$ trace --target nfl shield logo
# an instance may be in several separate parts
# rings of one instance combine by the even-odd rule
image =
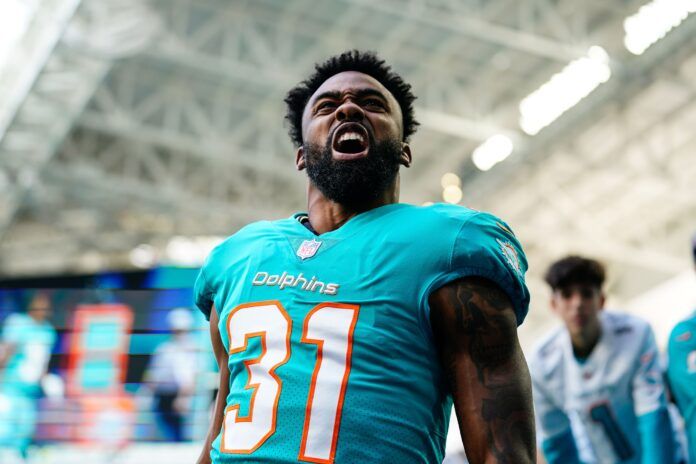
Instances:
[[[296,253],[298,257],[304,260],[305,259],[313,257],[316,253],[320,246],[321,246],[322,242],[314,240],[307,240],[303,241]]]

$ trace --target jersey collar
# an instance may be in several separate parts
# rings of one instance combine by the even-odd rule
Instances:
[[[295,228],[303,234],[309,237],[324,238],[344,238],[357,232],[366,223],[408,206],[408,204],[402,203],[394,203],[381,206],[358,214],[352,217],[337,229],[321,234],[314,233],[303,221],[308,221],[308,214],[304,212],[295,213],[291,218],[295,224]]]

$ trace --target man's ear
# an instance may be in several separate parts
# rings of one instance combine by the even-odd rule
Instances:
[[[549,301],[549,306],[552,312],[555,314],[557,313],[557,309],[556,298],[554,293],[552,293],[552,294]]]
[[[408,143],[402,142],[402,148],[400,156],[400,164],[408,168],[411,165],[412,161],[411,149]]]
[[[606,296],[605,296],[604,292],[600,292],[600,310],[604,309],[605,304],[606,300]]]
[[[296,167],[298,171],[304,170],[306,166],[303,146],[299,146],[296,152]]]

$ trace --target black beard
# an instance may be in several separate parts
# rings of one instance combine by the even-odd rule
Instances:
[[[331,136],[323,148],[319,145],[307,143],[303,145],[307,172],[310,181],[330,200],[349,207],[358,207],[378,199],[394,182],[398,173],[402,148],[400,141],[396,139],[386,140],[376,144],[370,136],[370,148],[367,157],[361,159],[346,161],[337,161],[332,158]]]

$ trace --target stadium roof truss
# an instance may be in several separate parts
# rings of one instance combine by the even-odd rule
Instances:
[[[440,176],[449,171],[461,176],[465,204],[503,216],[516,230],[528,250],[532,291],[542,291],[541,270],[553,259],[567,252],[589,253],[609,262],[614,293],[624,299],[690,266],[685,242],[696,218],[696,159],[693,154],[696,111],[696,20],[691,17],[639,57],[631,55],[623,46],[623,19],[640,8],[642,1],[500,0],[335,0],[318,3],[310,0],[47,0],[37,9],[7,68],[0,69],[0,271],[8,275],[129,267],[128,251],[143,242],[163,251],[171,236],[227,235],[251,220],[283,217],[303,207],[305,176],[294,169],[294,151],[283,123],[285,92],[310,72],[313,63],[342,50],[353,48],[376,50],[413,84],[421,128],[412,141],[415,159],[413,168],[403,173],[402,200],[417,203],[441,200]],[[601,45],[611,58],[612,78],[536,136],[528,136],[519,129],[519,102],[574,59],[584,56],[591,45]],[[506,134],[516,145],[512,157],[489,171],[479,172],[471,162],[471,153],[482,141],[495,134]]]

